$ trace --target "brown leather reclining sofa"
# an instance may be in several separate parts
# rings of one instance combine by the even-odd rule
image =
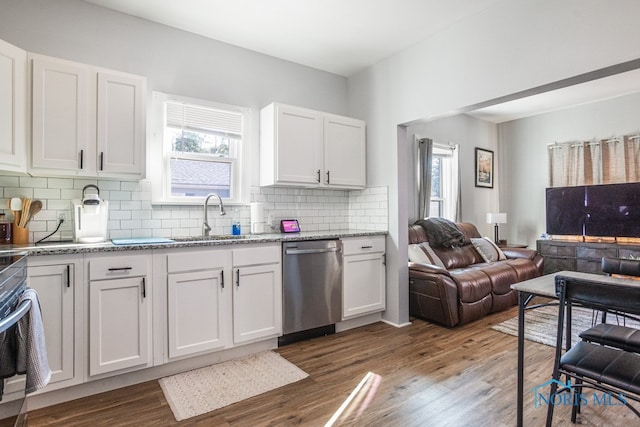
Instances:
[[[410,248],[417,243],[419,248],[437,256],[436,263],[442,266],[421,262],[409,262],[409,293],[410,315],[451,327],[464,324],[480,318],[490,313],[507,309],[517,303],[517,293],[510,288],[511,284],[543,275],[543,259],[535,250],[520,248],[502,248],[503,257],[497,249],[496,252],[501,259],[486,261],[486,250],[482,255],[475,245],[483,242],[477,229],[472,223],[456,223],[455,227],[462,232],[463,237],[458,246],[445,247],[429,244],[428,234],[424,227],[425,220],[421,220],[409,226],[409,240]]]

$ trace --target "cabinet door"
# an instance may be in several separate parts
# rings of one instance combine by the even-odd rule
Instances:
[[[322,169],[322,115],[313,111],[286,106],[277,106],[276,113],[276,163],[275,170],[277,183],[286,183],[315,186],[320,184]]]
[[[52,374],[48,389],[57,382],[73,379],[77,375],[74,368],[75,354],[74,302],[75,284],[75,264],[69,264],[35,266],[29,265],[28,270],[29,286],[37,291],[40,304],[45,335],[47,358]],[[24,376],[18,376],[7,379],[6,388],[7,393],[24,389]]]
[[[248,342],[261,338],[275,337],[282,334],[282,291],[281,268],[279,263],[256,266],[234,268],[233,287],[233,331],[234,343]]]
[[[168,332],[169,358],[184,356],[200,352],[224,348],[226,343],[225,337],[224,306],[224,292],[230,292],[230,284],[225,283],[225,273],[224,269],[195,272],[168,274]]]
[[[99,173],[108,173],[131,174],[137,176],[144,176],[145,112],[145,79],[141,77],[133,77],[110,73],[100,72],[97,77],[98,90],[97,109],[97,169]]]
[[[355,316],[381,311],[385,309],[385,276],[384,255],[381,253],[368,253],[368,254],[344,256],[343,285],[343,318],[349,318]]]
[[[151,303],[148,293],[151,287],[146,284],[146,277],[134,277],[119,279],[90,281],[89,287],[89,375],[96,375],[127,368],[138,366],[142,368],[149,363],[151,339],[150,328]]]
[[[26,170],[26,139],[25,135],[26,127],[26,65],[27,61],[25,51],[0,40],[0,170],[23,172]]]
[[[332,115],[325,115],[324,122],[324,172],[323,181],[324,185],[353,188],[364,188],[366,181],[366,170],[365,125],[363,121],[350,118]]]
[[[32,98],[32,167],[53,170],[61,170],[74,173],[86,169],[89,165],[90,159],[95,159],[95,150],[88,151],[88,140],[95,141],[88,131],[88,70],[86,66],[56,59],[36,56],[32,60],[33,91]]]

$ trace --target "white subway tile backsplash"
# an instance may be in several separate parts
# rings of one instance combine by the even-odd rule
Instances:
[[[34,188],[33,193],[33,198],[41,200],[47,199],[48,200],[55,200],[61,198],[61,189],[45,188]]]
[[[152,206],[151,201],[151,185],[147,180],[142,182],[72,178],[18,177],[0,175],[0,194],[6,207],[6,198],[23,196],[43,200],[43,210],[31,221],[32,239],[40,239],[57,228],[59,215],[64,214],[67,220],[51,240],[58,240],[61,236],[72,238],[73,217],[71,199],[81,199],[83,187],[90,184],[100,187],[100,196],[109,202],[110,216],[108,226],[109,238],[124,237],[177,237],[194,236],[202,234],[203,210],[201,206]],[[388,187],[377,187],[351,191],[322,189],[251,187],[250,200],[264,203],[265,218],[274,229],[278,231],[280,219],[297,218],[305,231],[328,231],[344,229],[375,231],[386,231],[388,227]],[[247,234],[250,229],[250,210],[248,205],[238,206],[227,206],[227,216],[220,216],[215,205],[210,207],[209,220],[212,229],[211,234],[231,234],[231,220],[236,216],[240,218],[242,231]],[[86,191],[93,194],[94,188]]]

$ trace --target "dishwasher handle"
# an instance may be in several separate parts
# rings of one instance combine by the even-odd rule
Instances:
[[[285,255],[291,255],[312,254],[321,253],[340,252],[342,248],[334,247],[332,248],[326,248],[304,249],[286,249],[285,251]]]

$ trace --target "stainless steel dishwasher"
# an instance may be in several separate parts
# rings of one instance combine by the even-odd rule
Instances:
[[[335,332],[335,323],[342,320],[342,273],[343,263],[342,242],[338,240],[314,240],[308,241],[283,242],[283,332],[284,336],[279,339],[279,344],[283,345],[300,340],[316,336],[325,335]]]

